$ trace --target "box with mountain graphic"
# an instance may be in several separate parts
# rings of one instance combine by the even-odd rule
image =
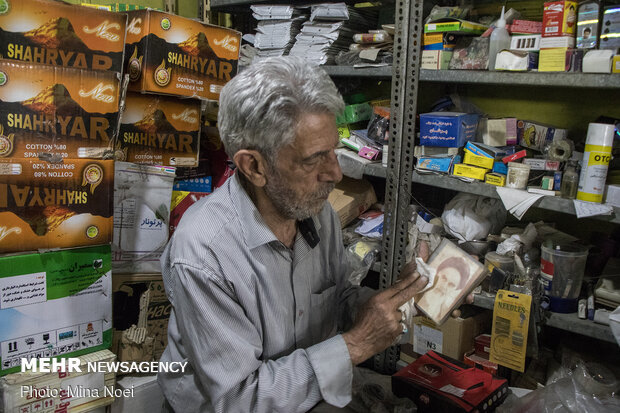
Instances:
[[[94,70],[122,72],[127,16],[123,14],[68,4],[62,1],[48,0],[0,0],[0,55],[7,59],[18,60],[27,62]]]
[[[0,253],[32,251],[43,249],[62,248],[108,244],[112,241],[114,160],[64,159],[58,163],[52,163],[35,159],[23,159],[5,158],[0,160]]]
[[[116,154],[116,160],[126,161],[135,163],[155,165],[193,167],[198,166],[198,156],[200,133],[200,116],[201,102],[196,99],[181,99],[177,97],[129,92],[126,97],[126,104],[123,112]]]
[[[119,120],[119,81],[117,73],[41,65],[5,60],[0,60],[0,158],[35,158],[60,160],[64,158],[102,158],[113,151]]]
[[[152,10],[129,11],[125,56],[125,68],[130,78],[129,90],[217,100],[221,89],[237,71],[241,33],[228,29],[203,23],[179,16]]]

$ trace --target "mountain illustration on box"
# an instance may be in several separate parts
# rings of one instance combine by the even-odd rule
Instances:
[[[133,124],[134,127],[139,130],[147,133],[152,134],[159,132],[178,132],[176,129],[167,119],[164,112],[160,109],[151,107],[145,111],[143,118],[139,121]]]
[[[38,28],[24,33],[24,37],[36,44],[48,48],[58,48],[83,51],[88,51],[88,48],[76,34],[72,25],[68,19],[60,17],[50,20],[46,23]]]
[[[83,110],[78,103],[73,100],[69,92],[63,84],[56,84],[52,86],[49,86],[35,96],[22,102],[23,106],[35,112],[48,115],[59,115],[63,116],[67,115],[76,114]]]

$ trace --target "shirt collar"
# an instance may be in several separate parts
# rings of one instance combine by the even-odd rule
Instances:
[[[279,241],[268,226],[253,202],[243,187],[236,172],[230,179],[230,192],[232,202],[241,223],[243,235],[246,243],[250,249],[275,241]],[[320,241],[318,235],[321,225],[317,216],[312,216],[298,225],[299,228],[304,227],[304,229],[314,229],[313,234],[316,234],[316,244]],[[299,230],[307,243],[313,248],[312,242],[307,239],[308,234],[304,235],[303,231]]]

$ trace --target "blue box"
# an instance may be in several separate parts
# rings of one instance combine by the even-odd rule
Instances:
[[[452,112],[433,112],[420,115],[420,145],[447,147],[462,147],[466,142],[475,138],[479,115],[475,114],[471,114]]]
[[[505,164],[501,161],[495,161],[492,170],[492,172],[502,174],[507,175],[507,165]]]

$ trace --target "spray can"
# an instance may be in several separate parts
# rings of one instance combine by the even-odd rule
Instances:
[[[609,163],[611,159],[611,155],[614,133],[614,125],[597,123],[590,123],[588,127],[585,149],[583,157],[581,173],[579,179],[577,198],[578,200],[601,203],[602,202]]]

